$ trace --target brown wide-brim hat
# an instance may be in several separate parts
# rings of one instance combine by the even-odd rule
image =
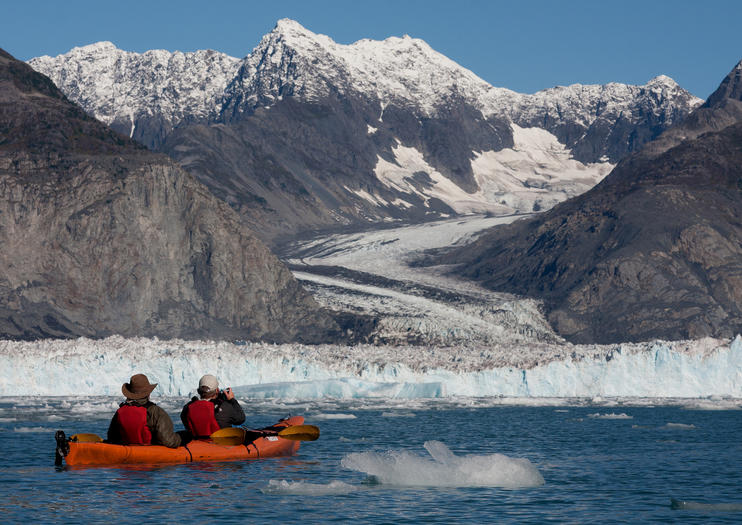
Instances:
[[[130,382],[122,384],[122,392],[127,398],[136,400],[148,397],[152,391],[156,388],[157,384],[150,384],[146,375],[142,374],[135,374],[130,378]]]

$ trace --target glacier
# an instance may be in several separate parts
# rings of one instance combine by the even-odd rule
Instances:
[[[341,399],[376,398],[415,399],[473,397],[552,398],[702,398],[707,397],[742,398],[742,335],[730,341],[713,340],[635,343],[616,345],[525,345],[516,352],[506,348],[491,349],[376,346],[302,345],[144,339],[127,339],[115,336],[102,340],[42,340],[30,342],[0,341],[0,396],[21,396],[120,395],[121,386],[133,373],[144,372],[158,385],[155,396],[184,396],[193,392],[202,374],[215,373],[223,386],[231,386],[239,396],[251,398],[314,399],[324,398]]]
[[[313,290],[321,305],[372,314],[379,320],[377,330],[384,340],[404,341],[394,334],[413,334],[417,344],[307,345],[124,338],[21,341],[0,341],[0,396],[120,396],[120,385],[135,373],[144,373],[158,385],[154,396],[185,396],[194,392],[201,374],[216,374],[222,386],[231,386],[241,399],[331,402],[363,400],[410,404],[412,400],[464,400],[468,403],[560,403],[578,398],[594,400],[622,398],[644,399],[707,398],[694,406],[710,408],[738,406],[722,398],[742,399],[742,335],[730,341],[708,338],[690,341],[657,341],[608,345],[573,345],[554,335],[534,300],[490,292],[433,267],[419,267],[408,263],[427,250],[464,243],[486,228],[518,219],[514,217],[469,217],[352,234],[331,234],[305,241],[293,246],[287,259],[299,267],[293,273]],[[310,271],[324,266],[356,273],[372,282],[356,282],[341,275],[324,276]],[[426,286],[441,294],[425,295]]]

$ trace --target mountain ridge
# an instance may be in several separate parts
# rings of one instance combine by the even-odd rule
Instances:
[[[93,46],[90,56],[67,55],[30,60],[31,65],[48,74],[91,114],[104,114],[112,127],[174,158],[232,207],[267,241],[278,236],[343,226],[360,226],[391,221],[418,221],[469,213],[513,214],[544,210],[595,185],[619,160],[684,117],[701,102],[663,75],[640,87],[617,84],[558,87],[528,95],[493,86],[436,51],[421,39],[392,37],[382,41],[362,40],[349,45],[337,44],[327,36],[315,34],[294,21],[283,18],[242,61],[211,51],[213,60],[167,58],[166,52],[122,55],[108,44]],[[174,61],[195,68],[192,76],[175,67],[164,67]],[[210,83],[185,81],[211,75]],[[172,71],[178,78],[169,78],[161,72]],[[88,73],[75,76],[81,67]],[[159,101],[161,91],[170,94]],[[104,50],[111,56],[96,56]]]

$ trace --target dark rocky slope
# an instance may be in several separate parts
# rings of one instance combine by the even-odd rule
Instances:
[[[663,338],[670,339],[693,338],[710,335],[727,337],[742,331],[742,138],[740,62],[709,100],[683,123],[668,132],[639,153],[622,161],[604,181],[587,193],[566,202],[538,217],[491,230],[471,245],[444,255],[438,262],[461,263],[460,274],[480,281],[490,288],[543,298],[550,322],[561,335],[574,342],[608,343]]]
[[[236,213],[164,155],[154,154],[91,118],[65,98],[48,79],[0,50],[0,265],[0,337],[15,339],[111,335],[198,338],[229,338],[313,342],[329,340],[338,331],[335,323],[298,284],[291,274],[240,221]]]
[[[212,192],[238,210],[248,224],[269,238],[275,235],[354,224],[365,225],[392,219],[418,221],[456,213],[442,200],[421,196],[435,185],[427,173],[419,172],[414,183],[420,194],[382,184],[373,172],[378,159],[382,157],[396,163],[391,151],[401,136],[405,146],[417,148],[429,159],[435,159],[438,170],[461,187],[474,192],[476,186],[470,165],[471,148],[500,150],[513,144],[509,124],[497,119],[487,119],[462,105],[448,109],[449,117],[419,118],[400,108],[390,106],[384,109],[384,119],[375,133],[369,134],[367,122],[381,111],[378,105],[360,100],[327,98],[308,103],[288,97],[269,108],[257,107],[219,124],[182,126],[169,135],[161,149],[208,186]]]

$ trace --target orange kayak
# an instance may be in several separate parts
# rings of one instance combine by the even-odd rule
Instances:
[[[301,442],[282,438],[277,435],[270,435],[270,432],[275,432],[287,427],[304,424],[304,417],[296,416],[281,421],[267,429],[261,429],[264,433],[260,431],[248,432],[250,437],[245,444],[235,445],[218,445],[209,440],[194,440],[183,446],[172,448],[159,445],[120,445],[105,443],[95,443],[67,441],[61,454],[68,466],[183,463],[207,461],[223,461],[257,459],[293,455],[298,451]]]

